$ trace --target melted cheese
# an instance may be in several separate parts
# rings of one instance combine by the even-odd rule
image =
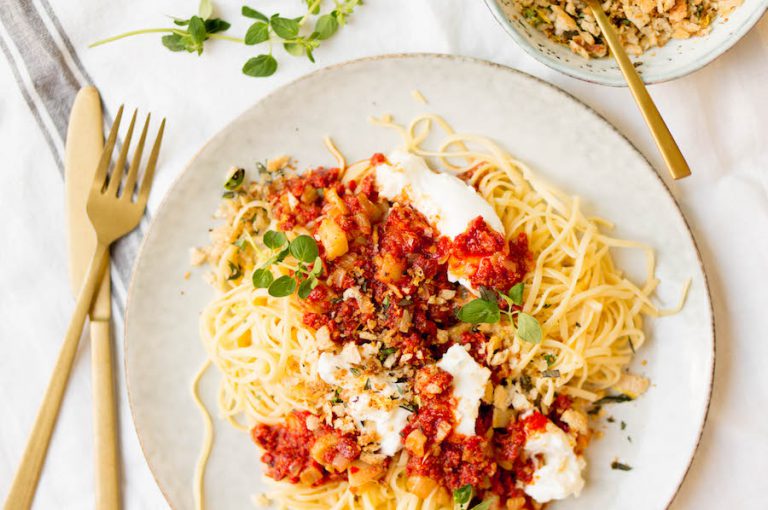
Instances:
[[[471,221],[481,215],[488,225],[498,232],[504,234],[504,227],[499,217],[491,206],[476,190],[454,175],[434,172],[429,168],[423,158],[404,151],[396,151],[388,156],[389,163],[382,163],[375,168],[378,190],[381,195],[391,201],[402,197],[426,217],[437,229],[441,234],[448,237],[452,240],[460,234],[466,231]]]
[[[524,447],[525,454],[531,458],[535,458],[537,468],[534,473],[532,482],[524,487],[524,491],[538,502],[543,503],[553,500],[563,499],[572,495],[577,497],[583,488],[585,483],[581,473],[586,464],[583,457],[576,455],[573,449],[573,440],[561,429],[549,421],[544,431],[536,432],[529,436]]]
[[[372,403],[369,395],[365,393],[351,398],[348,405],[351,414],[356,420],[373,422],[380,441],[380,448],[379,453],[386,455],[391,456],[398,452],[402,447],[402,445],[400,433],[406,425],[410,412],[404,409],[399,407],[389,410],[379,409]]]
[[[336,355],[325,352],[320,355],[317,365],[318,374],[322,380],[329,384],[342,387],[354,395],[347,402],[348,413],[357,423],[358,428],[363,428],[363,422],[373,423],[380,442],[380,453],[391,456],[398,452],[402,447],[402,443],[400,433],[407,423],[407,419],[411,412],[399,407],[387,408],[380,407],[379,402],[382,398],[390,400],[392,395],[398,395],[397,385],[381,376],[355,376],[351,369],[362,360],[356,344],[347,343],[341,353]],[[367,380],[369,382],[370,390],[362,390]]]
[[[481,400],[485,392],[485,388],[491,374],[489,369],[479,365],[461,345],[455,344],[447,350],[443,357],[436,365],[453,376],[452,391],[453,396],[456,400],[456,406],[453,413],[457,421],[456,432],[469,436],[475,435],[475,426]]]

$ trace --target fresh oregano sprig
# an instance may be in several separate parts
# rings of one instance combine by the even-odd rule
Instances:
[[[324,14],[320,13],[323,0],[305,0],[306,10],[305,15],[294,18],[284,17],[279,14],[268,16],[250,6],[243,6],[241,12],[244,17],[256,20],[248,28],[243,38],[231,37],[220,33],[230,29],[230,23],[220,18],[213,18],[213,5],[211,0],[201,0],[197,14],[187,19],[173,18],[174,27],[164,28],[152,28],[131,31],[98,41],[89,46],[94,47],[128,37],[147,33],[167,33],[161,39],[164,46],[171,51],[202,54],[205,42],[211,39],[225,40],[250,46],[268,43],[269,47],[267,52],[247,60],[241,69],[244,74],[255,77],[265,77],[273,75],[278,70],[278,62],[273,53],[273,41],[278,38],[287,53],[294,56],[305,57],[314,63],[314,52],[323,41],[331,37],[343,26],[356,7],[362,4],[362,0],[334,0],[335,8]],[[314,23],[310,29],[305,28],[313,19]]]
[[[284,232],[269,230],[263,236],[263,243],[273,251],[273,255],[259,268],[252,273],[252,282],[255,288],[267,288],[270,295],[274,297],[284,297],[292,295],[298,287],[298,296],[302,299],[306,299],[310,293],[319,283],[318,278],[322,273],[323,267],[317,243],[310,235],[300,235],[289,241]],[[293,276],[284,275],[275,279],[270,269],[273,264],[281,262],[286,259],[289,255],[297,261],[297,268]]]
[[[513,324],[516,318],[517,336],[523,340],[535,344],[541,343],[542,337],[542,331],[539,322],[531,315],[516,309],[513,305],[521,306],[524,287],[522,281],[514,286],[506,293],[498,293],[494,290],[484,287],[480,287],[480,297],[465,304],[457,311],[457,318],[462,321],[475,324],[484,323],[496,323],[500,321],[502,314],[506,315]],[[501,310],[497,301],[500,296],[508,306],[506,310]]]

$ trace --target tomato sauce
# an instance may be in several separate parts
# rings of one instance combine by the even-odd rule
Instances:
[[[318,169],[271,185],[269,199],[273,213],[282,231],[304,226],[319,240],[320,221],[330,217],[347,237],[348,251],[333,257],[327,256],[322,243],[318,243],[323,264],[323,275],[317,287],[302,302],[304,324],[315,330],[326,327],[332,341],[365,343],[372,337],[387,338],[386,346],[395,349],[400,364],[412,364],[418,369],[413,382],[419,405],[401,434],[404,442],[413,431],[424,435],[418,452],[412,451],[406,468],[409,475],[427,476],[451,491],[470,483],[479,497],[492,493],[499,496],[502,504],[509,498],[525,497],[515,486],[517,481],[530,482],[534,469],[532,461],[524,459],[523,450],[528,434],[546,427],[547,417],[537,412],[509,424],[504,430],[492,429],[492,406],[482,404],[473,437],[455,433],[454,402],[451,391],[453,376],[431,364],[440,358],[446,347],[437,341],[439,332],[457,324],[455,297],[464,291],[458,284],[447,280],[448,271],[466,277],[475,289],[485,286],[505,292],[522,280],[532,261],[526,235],[522,233],[509,240],[489,227],[480,215],[471,222],[466,231],[452,241],[439,233],[419,211],[407,204],[391,204],[378,196],[373,172],[362,179],[343,183],[338,169]],[[278,480],[301,481],[302,473],[318,469],[321,475],[312,479],[315,486],[346,475],[328,468],[336,459],[355,459],[361,454],[355,436],[343,435],[324,425],[311,432],[306,428],[307,413],[295,412],[281,425],[257,425],[252,432],[254,441],[265,450],[262,460],[268,465],[267,475]],[[478,363],[485,365],[487,334],[474,330],[463,332],[459,341],[470,346],[469,352]],[[569,400],[557,398],[548,416],[559,426],[562,412],[570,406]],[[335,434],[332,448],[313,459],[312,448],[327,439],[327,434]],[[386,161],[384,154],[374,154],[369,161],[373,167]],[[491,367],[495,383],[503,376],[497,367]]]
[[[451,250],[451,257],[448,265],[455,274],[467,275],[469,280],[475,288],[488,287],[506,292],[513,286],[524,278],[532,258],[528,249],[527,236],[521,232],[515,239],[505,242],[502,235],[491,228],[480,215],[470,223],[467,230],[455,238]]]

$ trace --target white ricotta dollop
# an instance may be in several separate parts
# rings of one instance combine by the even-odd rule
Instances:
[[[343,384],[343,379],[351,373],[350,370],[353,364],[360,364],[362,359],[356,345],[351,342],[345,345],[340,354],[337,355],[326,352],[320,354],[317,365],[318,374],[322,380],[329,384],[335,385],[339,386]]]
[[[351,398],[348,404],[348,408],[351,416],[360,421],[368,421],[374,423],[376,432],[379,436],[380,442],[380,448],[379,453],[389,456],[391,456],[398,452],[402,447],[402,443],[400,433],[407,424],[408,417],[411,413],[403,408],[397,407],[391,410],[387,410],[376,408],[372,406],[369,394],[363,394]]]
[[[544,431],[537,431],[529,436],[524,447],[525,454],[530,457],[540,456],[542,462],[537,461],[537,468],[534,473],[532,482],[524,487],[524,491],[538,502],[543,503],[553,500],[563,499],[572,495],[577,497],[583,488],[585,483],[581,473],[586,464],[583,457],[576,455],[573,449],[572,440],[565,432],[549,421]]]
[[[378,452],[391,457],[402,448],[400,433],[407,423],[407,419],[411,412],[399,407],[391,409],[385,409],[377,407],[367,392],[361,392],[351,397],[347,404],[348,413],[357,423],[361,429],[364,422],[372,422],[378,435],[381,447]],[[317,365],[318,374],[322,380],[329,384],[351,389],[358,388],[362,385],[354,383],[357,378],[350,369],[361,362],[361,356],[355,344],[347,343],[339,354],[321,353]],[[377,376],[372,377],[364,376],[374,382],[371,386],[379,389],[377,392],[381,398],[399,393],[395,384]]]
[[[456,406],[453,412],[457,423],[456,432],[469,436],[475,435],[475,426],[481,400],[485,392],[486,386],[491,374],[489,369],[478,364],[466,350],[460,344],[453,344],[436,365],[453,376],[452,389],[452,394],[456,401]]]
[[[403,196],[436,227],[441,234],[448,237],[452,240],[460,234],[466,231],[471,221],[481,215],[488,225],[499,233],[504,234],[504,227],[499,217],[489,203],[473,188],[454,175],[432,171],[423,158],[404,151],[395,151],[388,156],[389,163],[378,164],[375,170],[379,194],[390,200]]]

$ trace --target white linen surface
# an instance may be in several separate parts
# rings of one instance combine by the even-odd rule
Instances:
[[[364,56],[403,52],[444,52],[487,59],[520,69],[560,86],[593,107],[629,137],[663,174],[694,231],[709,278],[717,324],[717,360],[714,392],[707,426],[695,462],[672,508],[678,509],[755,508],[765,508],[764,477],[768,470],[768,371],[764,368],[768,353],[768,96],[768,17],[728,53],[694,75],[650,88],[652,94],[692,168],[693,176],[680,183],[672,183],[627,89],[614,89],[577,81],[546,68],[520,50],[496,22],[482,0],[368,0],[343,29],[316,52],[317,65],[275,51],[281,64],[277,74],[269,79],[252,79],[239,73],[243,62],[258,51],[218,40],[208,45],[202,57],[170,53],[160,46],[158,34],[140,37],[89,50],[89,42],[129,29],[168,25],[166,14],[187,17],[197,9],[195,0],[115,2],[50,0],[51,6],[93,82],[99,87],[111,115],[122,101],[170,119],[150,208],[155,209],[174,178],[202,144],[240,112],[280,85],[322,66]],[[61,138],[47,143],[19,88],[6,55],[0,58],[0,216],[0,290],[0,498],[7,493],[74,304],[67,275],[64,188],[50,145],[62,150]],[[93,508],[93,462],[89,350],[85,341],[77,360],[34,506],[44,510]],[[132,509],[168,509],[143,459],[129,413],[123,382],[119,388],[126,507]],[[217,12],[233,23],[232,34],[242,33],[248,22],[239,15],[240,2],[221,2]],[[299,13],[300,0],[254,1],[253,5],[268,12]],[[122,369],[122,325],[117,323],[118,365]],[[308,100],[328,101],[325,90]]]

